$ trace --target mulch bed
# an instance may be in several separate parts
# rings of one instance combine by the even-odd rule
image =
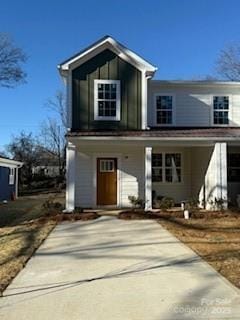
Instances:
[[[43,220],[50,219],[55,220],[59,222],[64,221],[76,221],[80,220],[82,221],[86,221],[98,219],[100,216],[95,212],[91,212],[73,213],[64,213],[54,212],[55,211],[48,213],[44,217],[40,218]]]
[[[150,212],[146,212],[142,210],[128,210],[122,212],[118,214],[118,218],[120,219],[127,220],[134,220],[141,219],[139,220],[150,219],[157,219],[157,220],[162,218],[165,219],[173,219],[177,218],[184,219],[183,213],[181,210],[177,211],[176,210],[172,211],[171,210],[154,212],[148,211]],[[240,216],[240,212],[224,211],[206,211],[196,210],[195,212],[191,212],[190,215],[190,219],[203,219],[224,218],[228,217],[235,218],[239,218]]]

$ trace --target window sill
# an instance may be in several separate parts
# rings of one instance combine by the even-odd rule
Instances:
[[[113,117],[115,118],[111,117],[97,117],[99,118],[94,118],[94,121],[120,121],[120,119]]]

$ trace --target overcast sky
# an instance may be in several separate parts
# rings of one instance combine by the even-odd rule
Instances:
[[[37,132],[39,125],[47,115],[47,111],[43,106],[46,100],[54,95],[55,91],[61,87],[62,83],[57,70],[57,64],[107,34],[112,36],[159,68],[155,78],[160,79],[190,79],[214,73],[214,64],[220,51],[226,44],[240,41],[240,0],[117,0],[86,0],[43,0],[39,1],[27,0],[2,0],[0,10],[0,31],[10,33],[17,45],[23,48],[29,58],[25,68],[28,75],[27,83],[14,89],[0,88],[0,151],[13,134],[17,135],[21,130]]]

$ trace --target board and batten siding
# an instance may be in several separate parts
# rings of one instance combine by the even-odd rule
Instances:
[[[81,147],[81,151],[77,151],[76,166],[75,195],[76,203],[76,207],[92,207],[96,199],[94,189],[94,172],[96,169],[96,157],[118,157],[118,177],[119,183],[118,187],[119,197],[119,205],[123,207],[130,207],[128,196],[134,196],[142,198],[144,197],[144,149],[139,147],[122,147],[120,148],[106,145],[101,147],[97,146],[93,148]]]
[[[214,95],[225,95],[230,97],[230,106],[231,108],[229,114],[230,121],[229,126],[240,126],[240,88],[236,86],[226,85],[217,85],[213,86],[209,85],[198,85],[166,84],[150,81],[148,89],[148,124],[150,127],[156,125],[155,120],[155,116],[156,112],[155,107],[155,94],[168,94],[174,96],[175,104],[175,117],[176,121],[174,125],[182,127],[188,126],[191,127],[207,127],[212,126],[212,122],[213,112],[212,108]]]
[[[122,59],[110,50],[107,49],[97,55],[73,70],[72,73],[72,131],[85,130],[134,130],[141,129],[141,72],[130,64]],[[120,121],[98,121],[94,120],[94,79],[111,80],[120,80],[121,102],[121,117]]]

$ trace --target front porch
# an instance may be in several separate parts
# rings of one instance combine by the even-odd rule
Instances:
[[[67,151],[67,176],[66,209],[71,212],[75,207],[92,208],[105,207],[99,201],[99,189],[97,165],[98,159],[116,159],[116,193],[115,202],[106,207],[119,208],[131,207],[128,196],[134,196],[145,200],[145,210],[151,210],[153,206],[152,195],[174,198],[175,205],[184,200],[198,199],[201,205],[207,209],[213,209],[215,200],[223,200],[226,209],[229,196],[237,197],[239,185],[228,183],[227,178],[227,146],[226,142],[182,143],[171,142],[165,143],[159,141],[154,143],[127,141],[102,141],[97,144],[93,141],[84,142],[75,138],[74,143],[69,141]],[[110,180],[102,184],[101,189],[104,190],[104,185],[108,185],[107,193],[114,192],[109,189]]]

